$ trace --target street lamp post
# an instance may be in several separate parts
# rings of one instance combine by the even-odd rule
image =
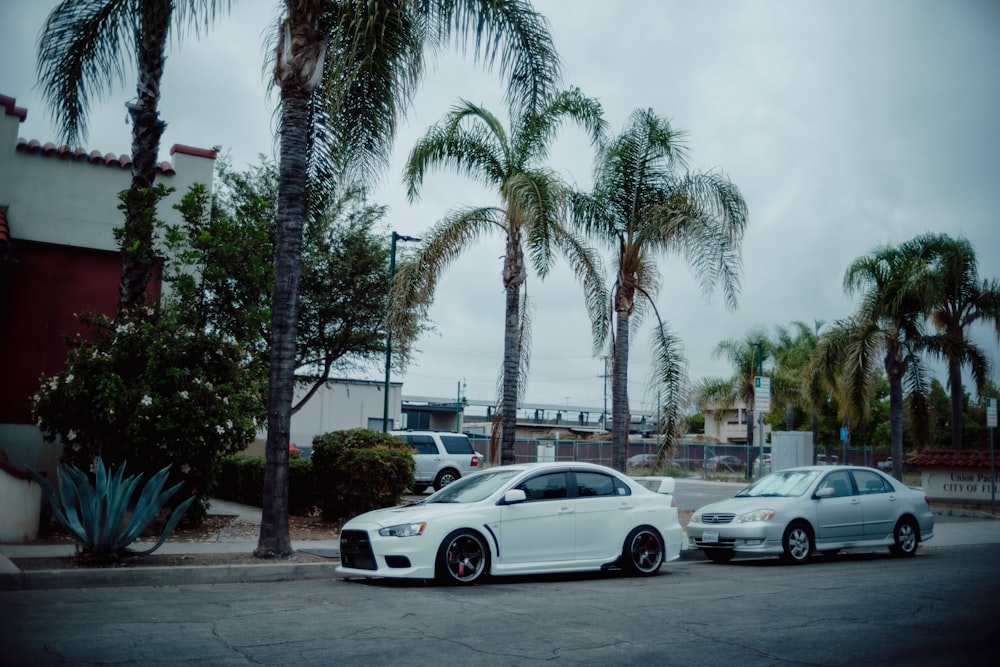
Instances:
[[[388,432],[389,398],[391,358],[391,316],[387,316],[386,325],[385,367],[384,386],[383,432]],[[420,238],[401,235],[394,231],[391,235],[391,247],[389,271],[389,287],[387,299],[387,315],[391,314],[391,302],[395,269],[395,260],[397,241],[412,242],[420,242]]]

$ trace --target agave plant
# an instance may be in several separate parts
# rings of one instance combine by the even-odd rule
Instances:
[[[111,559],[149,554],[158,549],[171,533],[195,498],[193,496],[176,506],[166,523],[162,534],[153,546],[143,551],[133,551],[126,548],[142,534],[161,509],[177,491],[182,483],[163,490],[170,466],[166,466],[147,482],[133,507],[132,498],[142,478],[142,473],[124,478],[125,462],[111,475],[99,456],[96,461],[95,482],[92,486],[88,474],[71,465],[61,465],[58,470],[59,488],[58,492],[46,478],[29,468],[30,472],[47,493],[54,514],[79,543],[79,551],[82,556],[95,559]]]

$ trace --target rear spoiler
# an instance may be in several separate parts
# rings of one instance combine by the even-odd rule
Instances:
[[[675,479],[670,477],[646,476],[644,477],[632,477],[633,480],[651,491],[658,493],[672,495],[675,489]]]

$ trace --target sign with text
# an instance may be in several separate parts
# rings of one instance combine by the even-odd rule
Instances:
[[[770,410],[770,378],[763,376],[754,376],[754,411],[767,412]]]
[[[987,398],[986,401],[987,427],[997,427],[997,398]]]

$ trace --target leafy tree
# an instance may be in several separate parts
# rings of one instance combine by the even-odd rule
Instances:
[[[948,386],[951,397],[951,448],[958,450],[963,447],[963,410],[962,367],[968,365],[979,396],[983,395],[990,372],[991,363],[985,352],[966,335],[970,326],[980,321],[991,323],[1000,340],[1000,281],[979,279],[976,255],[971,243],[964,238],[954,239],[944,234],[927,234],[919,237],[912,242],[924,259],[930,263],[934,281],[932,289],[934,305],[929,316],[937,334],[926,339],[925,347],[946,360],[948,365]]]
[[[317,182],[333,184],[343,168],[367,178],[387,161],[399,114],[408,104],[422,72],[424,50],[471,38],[475,55],[489,65],[497,64],[506,80],[510,108],[533,112],[554,90],[559,65],[544,20],[522,0],[399,0],[395,2],[362,0],[285,0],[273,58],[275,84],[280,89],[279,125],[280,150],[274,285],[271,319],[271,347],[264,503],[260,536],[255,554],[260,557],[286,556],[292,552],[288,528],[288,451],[297,333],[301,253],[309,173],[323,175]]]
[[[746,205],[736,186],[717,173],[688,173],[683,134],[649,110],[634,110],[622,132],[603,146],[596,162],[593,193],[574,196],[573,214],[580,227],[612,249],[615,266],[615,281],[607,312],[608,324],[596,332],[609,331],[613,362],[612,387],[612,467],[625,471],[629,414],[627,389],[630,327],[634,313],[638,324],[647,308],[653,308],[658,324],[654,332],[654,377],[664,405],[666,451],[677,436],[682,423],[680,405],[686,380],[679,342],[659,316],[654,300],[660,279],[655,264],[656,256],[676,253],[685,257],[696,271],[705,293],[721,282],[729,306],[736,306],[742,237],[747,217]]]
[[[62,0],[49,15],[39,39],[37,71],[41,87],[52,109],[55,121],[67,143],[76,144],[86,137],[86,122],[91,99],[107,94],[118,83],[124,83],[126,57],[133,56],[137,75],[136,97],[126,105],[132,124],[132,176],[128,195],[124,200],[125,223],[117,237],[122,249],[122,268],[118,308],[120,312],[144,303],[150,273],[157,261],[153,246],[156,197],[153,191],[160,139],[166,125],[159,117],[160,84],[164,70],[166,45],[171,30],[207,28],[215,18],[216,7],[228,11],[230,0],[87,0]]]
[[[219,187],[214,208],[210,207],[210,196],[202,186],[195,185],[179,206],[185,222],[168,230],[167,241],[170,257],[165,278],[191,309],[193,326],[217,332],[252,352],[247,361],[249,371],[262,380],[267,377],[273,241],[276,227],[274,214],[277,191],[277,168],[266,161],[243,172],[232,172],[224,162],[219,167]],[[295,366],[300,384],[305,390],[292,409],[294,414],[335,372],[346,373],[380,363],[385,341],[384,323],[389,259],[386,237],[375,233],[374,227],[383,220],[386,208],[366,203],[363,189],[351,188],[328,202],[316,197],[308,210],[302,257],[301,303]]]
[[[399,280],[404,296],[395,302],[408,307],[413,303],[431,301],[438,279],[450,262],[477,240],[494,231],[502,236],[505,246],[502,276],[505,293],[504,346],[500,411],[501,420],[500,463],[515,463],[514,448],[517,404],[527,366],[527,346],[525,335],[529,327],[521,293],[527,284],[526,253],[535,271],[543,278],[549,270],[557,252],[566,256],[585,289],[585,299],[593,321],[600,324],[606,299],[598,257],[566,228],[566,187],[559,178],[542,164],[561,121],[568,118],[581,124],[596,144],[604,128],[600,106],[574,89],[559,93],[536,113],[515,113],[509,134],[494,113],[466,101],[458,105],[420,139],[410,153],[404,177],[411,200],[415,198],[428,170],[449,165],[495,190],[501,202],[499,206],[463,207],[451,212],[423,237],[424,243],[412,262],[400,269]]]

